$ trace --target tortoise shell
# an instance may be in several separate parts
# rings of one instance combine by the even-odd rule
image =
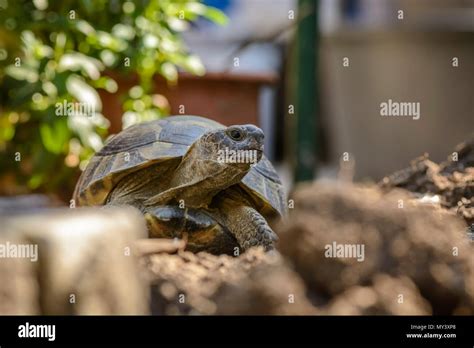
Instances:
[[[130,127],[109,139],[104,146],[90,161],[87,167],[81,176],[74,192],[74,198],[79,205],[105,205],[108,196],[118,182],[127,175],[153,164],[182,157],[187,151],[191,144],[205,133],[211,130],[226,127],[217,122],[200,116],[172,116],[167,118],[138,124]],[[270,213],[285,215],[287,210],[284,191],[280,180],[271,163],[265,156],[258,163],[254,165],[240,183],[241,187],[257,202],[257,209],[266,215]]]

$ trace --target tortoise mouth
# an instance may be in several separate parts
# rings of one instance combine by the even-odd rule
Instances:
[[[256,157],[257,161],[255,163],[259,162],[263,156],[263,146],[259,148],[251,148],[250,151],[255,151],[256,155]]]
[[[252,147],[248,148],[248,151],[255,151],[259,157],[260,156],[263,155],[263,146],[258,146],[260,147]]]

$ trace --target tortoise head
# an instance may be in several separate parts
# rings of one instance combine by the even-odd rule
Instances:
[[[257,163],[263,157],[263,145],[264,135],[261,129],[252,125],[239,125],[226,128],[215,129],[204,134],[194,142],[185,155],[173,176],[170,187],[181,187],[185,191],[178,193],[182,200],[186,198],[187,205],[192,206],[196,203],[192,199],[196,199],[202,203],[211,198],[220,191],[240,182],[249,171],[252,165]],[[192,185],[192,189],[186,189],[186,184],[200,182],[200,185]],[[173,191],[173,197],[177,195]]]
[[[240,182],[250,170],[251,166],[261,160],[263,156],[263,133],[261,129],[252,125],[243,125],[216,129],[206,132],[191,145],[174,172],[169,185],[169,189],[146,201],[147,205],[161,205],[174,200],[185,200],[187,206],[195,207],[208,205],[216,194],[225,189]]]
[[[227,165],[240,168],[241,170],[248,171],[251,165],[257,163],[262,158],[263,152],[264,133],[261,129],[253,125],[235,125],[222,129],[214,130],[204,134],[200,140],[200,144],[204,149],[206,157],[214,161]]]

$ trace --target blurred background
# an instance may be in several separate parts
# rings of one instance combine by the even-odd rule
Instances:
[[[204,0],[92,1],[0,0],[0,195],[15,195],[36,192],[47,193],[68,202],[77,179],[92,154],[100,148],[107,137],[135,123],[178,114],[194,114],[209,117],[227,125],[249,123],[258,124],[266,134],[265,154],[273,161],[289,191],[295,182],[324,177],[337,178],[342,157],[350,162],[350,176],[359,181],[377,181],[396,170],[406,167],[411,159],[427,152],[434,161],[444,160],[454,146],[469,137],[474,129],[474,0]],[[420,103],[421,115],[419,120],[403,117],[381,117],[379,104],[388,100]],[[65,102],[90,104],[96,112],[92,115],[57,116],[57,105]]]

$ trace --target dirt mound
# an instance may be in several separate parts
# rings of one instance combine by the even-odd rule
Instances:
[[[426,154],[412,161],[409,167],[404,169],[384,178],[380,183],[380,187],[386,190],[396,187],[405,189],[414,193],[421,195],[427,194],[432,195],[438,195],[440,198],[440,206],[458,214],[463,217],[468,225],[474,224],[474,138],[457,146],[454,152],[449,156],[447,161],[437,164],[429,160]]]
[[[233,315],[257,315],[261,314],[270,315],[310,315],[318,314],[320,311],[312,305],[306,295],[306,286],[300,276],[289,267],[282,259],[279,263],[256,267],[249,272],[248,276],[237,282],[224,282],[220,287],[214,298],[217,308],[216,314]]]
[[[377,315],[381,314],[402,315],[427,315],[431,314],[431,305],[420,294],[414,283],[408,277],[391,277],[385,274],[380,274],[373,277],[372,286],[353,286],[333,298],[325,308],[325,314],[334,315]]]
[[[225,255],[216,256],[203,252],[196,254],[181,251],[175,254],[160,253],[146,256],[141,260],[152,285],[152,314],[216,314],[217,307],[213,300],[219,287],[228,282],[239,282],[246,278],[251,270],[260,265],[268,265],[278,261],[278,255],[271,256],[259,248],[250,250],[239,257],[233,257]]]
[[[293,271],[289,268],[278,252],[266,253],[260,248],[253,248],[239,257],[233,257],[225,255],[217,256],[202,252],[197,254],[182,251],[175,254],[160,253],[144,257],[142,261],[146,273],[152,284],[152,314],[214,314],[237,315],[272,314],[317,314],[316,310],[306,298],[304,281]]]
[[[403,191],[394,191],[387,195],[375,188],[366,188],[334,184],[316,184],[300,187],[294,195],[295,209],[288,222],[279,229],[281,251],[292,264],[304,280],[317,305],[326,309],[328,313],[341,313],[340,303],[349,303],[347,311],[355,314],[376,313],[410,314],[412,303],[417,305],[419,314],[427,312],[426,299],[434,314],[474,314],[474,250],[464,232],[463,223],[458,218],[429,207],[410,203],[410,199]],[[363,257],[355,257],[343,252],[339,255],[334,252],[348,245],[363,248]],[[362,290],[366,297],[372,293],[371,307],[357,305],[357,296]],[[356,248],[344,250],[355,252]],[[393,290],[388,293],[381,289]]]

